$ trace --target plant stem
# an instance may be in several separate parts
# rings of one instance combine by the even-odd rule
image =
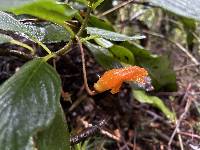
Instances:
[[[0,56],[6,56],[10,55],[11,56],[15,56],[27,61],[28,60],[32,60],[30,59],[36,58],[31,55],[29,55],[23,52],[16,50],[4,50],[0,49]]]
[[[88,85],[87,76],[86,68],[85,61],[84,52],[81,41],[80,40],[78,36],[76,36],[76,39],[78,43],[80,50],[81,54],[82,66],[83,73],[84,85],[86,90],[88,94],[92,96],[98,93],[96,93],[96,92],[91,90]]]
[[[79,40],[83,43],[89,40],[91,40],[97,38],[101,38],[97,35],[91,35],[89,36],[81,39]]]
[[[58,56],[66,54],[71,46],[72,42],[73,44],[73,39],[71,38],[67,44],[62,48],[54,53]]]
[[[93,9],[89,6],[88,6],[86,15],[84,20],[80,28],[80,29],[76,35],[76,36],[80,37],[83,32],[85,29],[87,25],[90,15],[90,14],[92,10]],[[71,46],[75,37],[71,37],[71,38],[67,44],[62,48],[54,53],[57,55],[58,56],[66,54],[69,50],[69,49]]]
[[[35,52],[35,50],[33,48],[26,44],[16,40],[13,39],[9,42],[16,45],[18,45],[27,49],[31,51],[32,54],[36,53]]]
[[[73,38],[74,38],[75,35],[72,29],[65,23],[64,24],[65,29],[69,32],[69,33],[72,39]]]
[[[52,53],[46,45],[39,41],[40,40],[35,39],[35,43],[36,42],[49,54],[51,54]]]
[[[53,53],[49,54],[44,57],[43,57],[45,61],[47,61],[52,58],[55,58],[57,56]]]
[[[86,16],[81,26],[79,31],[78,32],[76,36],[80,37],[87,25],[90,15],[90,14],[92,10],[91,6],[88,6],[87,13],[86,11]]]

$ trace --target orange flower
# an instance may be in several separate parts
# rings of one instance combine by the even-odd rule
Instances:
[[[111,89],[111,93],[114,94],[118,92],[123,82],[128,81],[133,81],[139,84],[144,85],[148,78],[148,72],[143,68],[136,66],[132,66],[130,67],[115,69],[113,69],[105,72],[101,78],[94,84],[94,89],[99,93],[106,91]]]

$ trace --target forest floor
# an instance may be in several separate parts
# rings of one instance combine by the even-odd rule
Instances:
[[[95,134],[95,137],[90,139],[92,149],[116,149],[126,150],[130,149],[141,150],[154,150],[167,149],[171,140],[171,148],[179,150],[182,145],[188,149],[196,148],[200,144],[199,141],[200,136],[198,136],[199,132],[198,122],[199,113],[196,108],[197,105],[200,101],[200,78],[199,65],[193,65],[191,58],[182,51],[172,44],[167,44],[166,41],[162,41],[164,48],[158,45],[150,46],[150,49],[157,49],[153,53],[161,54],[165,54],[165,49],[171,48],[171,54],[168,55],[177,76],[177,80],[178,90],[175,92],[166,92],[152,93],[152,94],[160,97],[170,109],[176,113],[177,123],[175,124],[167,120],[163,115],[163,114],[153,107],[148,105],[139,103],[132,97],[131,90],[128,84],[124,84],[120,92],[114,95],[107,92],[94,96],[88,96],[84,88],[82,76],[80,53],[78,49],[71,51],[68,56],[61,61],[58,62],[57,67],[64,71],[60,73],[63,80],[63,89],[69,93],[71,97],[72,105],[68,102],[62,101],[66,113],[68,117],[68,121],[74,133],[78,133],[93,124],[94,126],[106,120],[107,122],[100,130],[100,134]],[[98,80],[98,75],[101,75],[104,71],[92,58],[91,54],[87,54],[86,64],[87,66],[87,75],[90,87]],[[176,133],[179,133],[172,139],[172,134],[177,126]],[[63,66],[68,66],[64,70]]]
[[[165,54],[167,49],[170,49],[171,54],[168,54],[173,68],[177,75],[178,90],[175,92],[157,92],[152,94],[160,97],[170,109],[176,113],[177,122],[173,123],[167,120],[161,112],[153,107],[146,104],[142,104],[136,101],[132,95],[131,90],[128,84],[124,84],[119,93],[114,95],[109,92],[105,92],[94,96],[89,96],[85,90],[82,75],[82,68],[80,52],[76,45],[74,45],[71,51],[66,55],[56,60],[54,64],[62,80],[63,91],[61,101],[68,123],[69,129],[74,135],[89,127],[89,129],[99,129],[94,131],[89,131],[95,136],[89,137],[88,149],[114,149],[126,150],[130,149],[137,150],[166,150],[171,139],[171,148],[174,150],[179,150],[181,146],[187,147],[187,149],[193,149],[200,145],[199,141],[200,139],[199,132],[200,134],[199,113],[196,107],[200,102],[200,77],[199,65],[193,65],[191,58],[182,51],[172,44],[168,44],[163,40],[161,45],[149,45],[150,49],[157,49],[153,53],[161,54]],[[26,61],[17,57],[11,56],[0,56],[0,82],[2,83],[11,76],[15,72],[17,68],[24,64]],[[91,55],[86,51],[86,65],[88,82],[90,87],[98,80],[98,76],[102,74],[105,70],[97,64]],[[174,138],[171,137],[176,127],[176,134]],[[56,47],[62,45],[49,45],[49,47]],[[6,45],[3,46],[6,48],[11,48]]]

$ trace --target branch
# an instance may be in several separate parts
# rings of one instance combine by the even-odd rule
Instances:
[[[188,112],[191,105],[192,101],[189,97],[187,100],[187,101],[184,111],[176,122],[176,126],[174,130],[168,143],[168,150],[171,150],[171,144],[177,132],[180,132],[180,129],[179,128],[182,121],[185,117],[187,113]],[[186,97],[188,93],[191,86],[191,84],[189,84],[186,92],[184,98]],[[181,143],[181,150],[183,149],[183,145]],[[179,141],[182,142],[182,139],[181,141],[179,136]]]
[[[87,76],[86,67],[85,62],[84,51],[82,45],[82,43],[80,41],[78,36],[76,36],[76,39],[78,43],[80,49],[82,62],[82,68],[83,72],[84,84],[86,90],[88,94],[92,96],[98,93],[96,93],[96,92],[91,90],[88,85]]]
[[[152,5],[148,2],[142,2],[133,0],[130,0],[123,2],[110,9],[106,11],[101,14],[98,15],[98,17],[102,17],[107,15],[113,12],[114,11],[115,11],[121,8],[122,7],[123,7],[129,4],[130,3],[134,3],[135,4],[147,6],[155,7],[157,7]]]
[[[181,44],[170,39],[161,34],[145,30],[143,32],[153,36],[158,37],[164,39],[165,39],[170,42],[177,46],[180,50],[184,52],[193,62],[195,65],[199,65],[199,63],[197,59],[188,51],[190,50],[188,50],[181,45]]]
[[[18,57],[24,60],[30,60],[34,58],[32,55],[28,54],[25,53],[17,50],[1,50],[0,48],[0,54],[1,56],[5,56],[10,55]]]

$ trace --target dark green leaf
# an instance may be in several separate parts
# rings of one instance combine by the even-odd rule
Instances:
[[[184,27],[185,33],[186,31],[187,37],[186,37],[188,48],[189,50],[193,50],[194,41],[195,37],[194,37],[193,33],[195,33],[196,27],[196,22],[195,20],[183,17],[179,17],[179,19],[182,23]]]
[[[95,16],[90,16],[89,21],[89,25],[95,27],[107,30],[112,31],[114,31],[114,29],[112,25],[113,24],[111,24],[107,21],[100,19]]]
[[[153,80],[153,84],[155,88],[155,89],[159,90],[174,91],[176,90],[176,77],[175,72],[171,69],[170,64],[170,63],[167,57],[163,56],[157,56],[159,57],[146,58],[142,58],[139,60],[139,64],[144,67],[149,69],[150,75]]]
[[[69,33],[65,30],[65,28],[59,25],[53,24],[54,23],[49,23],[44,25],[36,24],[26,24],[25,26],[28,30],[30,34],[34,37],[37,37],[38,40],[44,43],[57,43],[63,41],[68,41],[70,37]]]
[[[147,57],[152,57],[152,55],[150,51],[143,48],[142,46],[135,43],[132,44],[128,42],[123,42],[122,41],[121,46],[123,46],[127,48],[136,56],[146,57],[149,58]]]
[[[113,45],[113,46],[108,49],[112,52],[112,53],[114,56],[115,57],[119,60],[125,63],[127,63],[133,65],[134,65],[134,59],[135,61],[134,57],[133,53],[132,53],[126,48],[122,46],[117,45]]]
[[[56,115],[54,119],[50,125],[45,129],[43,131],[39,132],[38,133],[35,137],[38,149],[45,150],[65,150],[70,149],[69,140],[69,132],[65,129],[67,129],[67,124],[65,120],[64,113],[60,111],[58,111],[55,115]],[[63,109],[60,107],[59,107],[59,110]]]
[[[171,112],[165,105],[161,99],[155,96],[151,96],[147,95],[144,91],[137,90],[133,90],[134,97],[140,102],[142,103],[146,103],[151,105],[159,109],[164,113],[166,117],[172,121],[175,121],[175,117],[174,113]]]
[[[200,20],[200,5],[199,0],[148,0],[154,4],[154,5],[159,6],[170,11],[175,13],[179,15],[191,18],[198,20]]]
[[[63,25],[65,21],[69,20],[74,16],[77,11],[73,9],[66,5],[65,6],[57,3],[56,1],[52,0],[38,0],[34,2],[29,4],[24,5],[20,7],[11,9],[11,13],[12,12],[18,15],[21,14],[27,14],[33,16],[49,21],[62,25]]]
[[[154,85],[155,90],[162,90],[171,91],[175,91],[177,87],[176,84],[176,77],[175,72],[171,69],[170,64],[170,63],[167,57],[163,56],[159,56],[151,55],[149,51],[145,49],[134,44],[131,44],[127,42],[123,42],[125,43],[120,44],[130,50],[134,55],[135,57],[135,61],[136,65],[139,65],[147,69],[148,70],[153,82],[153,87]]]
[[[44,43],[57,43],[62,41],[67,42],[65,41],[69,41],[70,37],[70,34],[61,26],[53,24],[50,24],[46,25],[40,28],[45,32],[43,39],[41,41]]]
[[[112,57],[114,56],[107,50],[109,49],[103,48],[101,47],[88,42],[86,42],[84,43],[91,52],[99,64],[103,66],[105,69],[109,69],[121,67],[121,65],[119,61]]]
[[[124,41],[133,40],[142,39],[146,37],[144,36],[137,35],[135,36],[131,36],[131,37],[129,36],[114,32],[102,29],[91,27],[87,27],[86,30],[87,28],[87,33],[91,35],[98,35],[98,36],[109,40],[116,41]]]
[[[3,84],[0,88],[0,131],[0,150],[32,150],[38,144],[33,141],[33,136],[37,135],[40,131],[42,134],[45,130],[49,130],[49,137],[48,141],[53,141],[54,139],[49,138],[58,138],[56,132],[50,132],[52,127],[52,123],[59,118],[62,114],[60,110],[60,103],[59,103],[61,87],[61,82],[59,77],[55,70],[42,59],[40,58],[29,62],[23,66],[20,70]],[[61,136],[62,139],[56,144],[58,149],[69,149],[69,147],[63,148],[63,143],[68,144],[66,139],[62,138],[65,136]],[[67,129],[63,128],[65,122],[62,119],[60,126],[56,125],[59,130],[59,134],[61,131],[62,130],[63,134],[67,134]]]

